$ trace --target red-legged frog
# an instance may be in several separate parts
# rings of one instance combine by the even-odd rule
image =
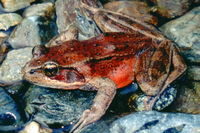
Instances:
[[[47,47],[43,46],[38,46],[33,49],[33,57],[31,61],[27,63],[23,70],[24,76],[25,79],[35,84],[42,86],[61,89],[71,90],[75,89],[90,90],[95,90],[98,92],[90,109],[84,111],[80,119],[73,128],[72,131],[77,132],[83,127],[100,119],[107,109],[112,101],[116,93],[116,89],[126,86],[133,82],[137,82],[142,91],[147,95],[156,97],[150,102],[145,103],[145,110],[151,110],[154,103],[158,96],[165,90],[168,85],[176,79],[187,69],[182,57],[179,54],[177,48],[173,45],[171,41],[167,39],[154,28],[138,20],[133,19],[127,16],[101,9],[87,7],[84,3],[82,3],[84,8],[86,8],[94,13],[93,19],[94,19],[99,27],[105,32],[96,37],[83,41],[79,41],[74,39],[63,42],[56,46]]]

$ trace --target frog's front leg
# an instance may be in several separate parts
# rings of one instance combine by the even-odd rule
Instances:
[[[97,95],[96,96],[91,107],[91,109],[85,110],[82,115],[78,122],[78,123],[75,124],[71,131],[71,132],[76,133],[80,131],[83,127],[98,120],[104,115],[106,111],[113,99],[116,93],[116,87],[115,83],[111,80],[107,78],[93,78],[89,83],[88,82],[89,86],[93,86],[98,89]]]

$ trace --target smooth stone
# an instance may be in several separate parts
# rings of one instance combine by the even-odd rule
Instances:
[[[32,5],[26,9],[23,13],[24,18],[25,17],[36,16],[48,17],[52,17],[52,16],[54,13],[54,4],[50,2],[45,2],[47,3],[36,4]]]
[[[150,0],[155,3],[155,7],[151,10],[154,12],[156,12],[162,16],[168,18],[175,18],[175,17],[183,15],[184,13],[188,11],[192,3],[192,1],[190,0],[166,0],[168,1],[164,0]]]
[[[69,25],[70,25],[74,22],[76,18],[75,9],[78,8],[79,8],[79,1],[69,0],[57,0],[55,4],[57,18],[56,22],[58,27],[58,31],[59,33],[63,32],[68,29]],[[71,10],[68,10],[69,9]]]
[[[0,30],[4,30],[5,31],[9,29],[10,27],[15,26],[21,23],[22,19],[22,18],[19,14],[13,13],[3,13],[5,14],[0,14]]]
[[[8,36],[6,33],[2,32],[0,32],[0,40],[2,40],[2,38],[4,38]],[[1,42],[2,41],[0,41],[0,42]]]
[[[190,81],[186,82],[185,80],[185,84],[180,86],[178,92],[178,94],[176,100],[172,103],[168,109],[171,112],[181,112],[185,113],[200,114],[200,98],[199,91],[198,93],[199,88],[194,88],[199,86],[196,84],[200,82],[192,82]]]
[[[200,66],[189,66],[187,70],[187,74],[188,80],[199,81],[200,81]]]
[[[200,51],[199,53],[200,47],[200,38],[199,40],[200,33],[200,29],[199,25],[200,19],[200,7],[196,7],[189,12],[183,16],[177,19],[171,21],[163,25],[160,29],[167,37],[177,43],[180,48],[181,52],[189,62],[195,62],[199,63],[200,61]]]
[[[9,46],[8,45],[7,46],[5,42],[7,38],[7,34],[6,34],[2,32],[0,32],[0,65],[4,59],[5,59],[6,55],[9,50]]]
[[[121,118],[120,118],[112,123],[110,129],[110,133],[196,133],[200,131],[200,115],[196,115],[177,113],[164,113],[153,111],[145,111],[143,112],[139,112],[128,115]]]
[[[0,68],[0,83],[11,84],[15,83],[16,82],[20,82],[18,81],[22,80],[22,76],[23,76],[21,71],[24,66],[32,57],[32,47],[28,47],[30,48],[26,48],[14,50],[8,52],[6,57]]]
[[[0,2],[1,2],[4,9],[4,11],[9,12],[13,12],[26,7],[30,5],[31,3],[35,1],[36,0],[0,0]]]
[[[93,92],[81,91],[77,90],[73,91],[65,90],[50,89],[37,86],[33,86],[26,92],[25,97],[26,106],[25,111],[29,114],[30,114],[34,115],[33,120],[46,125],[46,124],[51,126],[56,125],[69,125],[76,122],[80,117],[84,110],[88,109],[92,103],[93,99],[94,99],[95,93]]]
[[[72,26],[75,26],[77,29],[79,34],[78,35],[78,40],[85,40],[98,35],[100,32],[100,31],[94,21],[88,17],[89,16],[85,14],[91,14],[88,12],[80,7],[80,3],[79,1],[69,0],[57,0],[55,4],[56,10],[57,19],[56,21],[58,28],[58,32],[61,33],[65,32],[67,30]],[[94,7],[98,7],[100,6],[98,1],[96,0],[94,1],[86,1],[90,6]]]
[[[150,23],[156,25],[157,25],[158,21],[157,23],[157,19],[156,17],[151,15],[150,13],[150,9],[146,3],[145,2],[133,1],[112,1],[114,2],[110,2],[104,5],[104,8],[112,11],[127,15],[132,17],[136,19],[138,19],[144,22]]]
[[[30,16],[30,17],[23,19],[23,20],[20,25],[17,26],[8,39],[8,41],[13,48],[17,48],[30,47],[38,45],[47,43],[56,33],[56,28],[54,22],[43,17],[34,16]]]
[[[42,127],[40,124],[34,121],[32,122],[31,122],[28,124],[26,126],[23,130],[19,131],[19,133],[52,133],[53,132],[52,129]]]
[[[0,132],[4,131],[4,132],[15,129],[23,123],[21,120],[22,120],[18,107],[13,99],[5,92],[3,88],[0,88],[0,97],[1,95],[0,100]]]
[[[200,98],[200,82],[192,82],[193,88]]]

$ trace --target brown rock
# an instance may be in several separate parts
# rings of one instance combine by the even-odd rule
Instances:
[[[13,12],[20,9],[24,8],[28,6],[33,2],[36,0],[0,0],[0,1],[2,4],[5,11],[9,12]]]
[[[174,102],[171,106],[170,109],[170,111],[175,112],[191,113],[196,114],[200,114],[200,97],[196,92],[193,87],[189,87],[185,85],[182,85],[179,89],[179,93],[176,100]]]
[[[156,6],[153,8],[152,9],[153,12],[157,12],[158,13],[162,16],[168,18],[173,18],[179,16],[183,14],[187,11],[189,10],[191,3],[192,5],[192,0],[150,0],[155,3]]]
[[[104,5],[104,8],[112,11],[120,13],[125,14],[132,17],[148,23],[155,25],[157,25],[157,19],[156,17],[151,15],[150,13],[150,9],[147,5],[146,3],[137,1],[113,1],[115,2],[110,2]]]

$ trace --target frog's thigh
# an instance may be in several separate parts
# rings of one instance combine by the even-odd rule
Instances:
[[[168,47],[165,46],[158,49],[153,53],[152,57],[146,57],[149,55],[144,55],[144,57],[140,59],[140,69],[136,76],[136,80],[143,92],[148,95],[157,95],[161,90],[168,76],[170,68],[171,57],[171,53],[170,46]]]

